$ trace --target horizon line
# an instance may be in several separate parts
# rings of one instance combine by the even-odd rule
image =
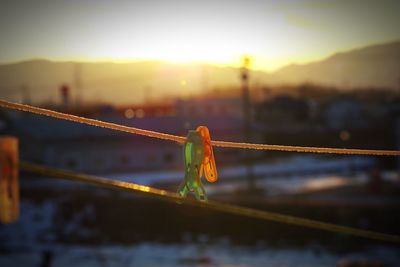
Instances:
[[[30,57],[32,58],[21,59],[13,61],[0,61],[0,66],[20,64],[35,61],[42,61],[54,63],[70,63],[93,64],[100,63],[123,64],[127,64],[154,63],[176,65],[205,65],[229,68],[240,68],[243,66],[239,63],[224,63],[201,61],[173,62],[175,61],[150,58],[146,59],[140,58],[135,59],[131,58],[123,59],[119,58],[105,57],[80,59],[74,58],[69,59],[41,57]],[[328,59],[338,54],[348,53],[376,46],[389,45],[397,43],[400,43],[400,39],[395,39],[390,41],[375,43],[339,51],[333,52],[318,59],[301,62],[300,63],[295,61],[273,69],[248,67],[252,70],[272,73],[289,66],[300,66],[323,61]],[[242,62],[239,59],[238,62]]]

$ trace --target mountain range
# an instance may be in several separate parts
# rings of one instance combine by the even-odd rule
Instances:
[[[99,101],[117,104],[139,103],[145,100],[200,94],[216,88],[240,87],[240,69],[229,67],[221,67],[204,64],[174,64],[154,61],[123,63],[103,62],[56,62],[45,60],[32,60],[16,63],[0,65],[0,98],[16,101],[46,102],[59,102],[59,93],[61,85],[66,83],[71,89],[71,97],[76,98],[79,91],[82,101],[94,102]],[[293,64],[269,73],[261,71],[251,71],[250,80],[252,85],[265,85],[298,84],[306,82],[342,88],[390,88],[397,89],[400,85],[400,41],[390,43],[375,45],[349,51],[337,53],[323,60],[300,65]]]

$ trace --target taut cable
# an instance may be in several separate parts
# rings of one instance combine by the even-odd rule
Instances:
[[[153,131],[111,123],[64,113],[41,108],[23,104],[15,103],[3,100],[0,100],[0,106],[6,108],[33,113],[36,114],[85,124],[134,134],[182,143],[185,141],[185,137]],[[283,151],[309,153],[331,153],[336,154],[359,155],[391,156],[400,156],[400,150],[381,150],[359,149],[334,148],[320,147],[307,147],[299,146],[277,145],[261,144],[243,143],[220,141],[211,141],[212,145],[218,147],[249,149]]]

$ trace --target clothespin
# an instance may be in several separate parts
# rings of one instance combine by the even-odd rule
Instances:
[[[210,134],[208,128],[204,126],[200,126],[195,130],[190,130],[185,141],[183,148],[184,165],[185,169],[185,175],[184,179],[179,187],[178,192],[182,197],[186,197],[189,192],[193,192],[196,198],[201,201],[207,201],[208,199],[202,182],[203,170],[207,181],[211,182],[215,182],[218,178],[214,155],[213,153]]]
[[[18,219],[19,215],[19,193],[18,170],[18,142],[17,138],[11,137],[0,137],[0,223],[13,223]]]

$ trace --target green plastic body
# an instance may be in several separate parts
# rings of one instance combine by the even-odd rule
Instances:
[[[202,169],[201,169],[204,157],[204,141],[202,137],[199,132],[191,130],[188,135],[183,147],[183,155],[184,159],[185,175],[184,179],[179,187],[178,192],[182,197],[186,197],[189,192],[193,192],[197,200],[204,201],[206,202],[208,199],[203,185],[201,180],[202,176]]]

